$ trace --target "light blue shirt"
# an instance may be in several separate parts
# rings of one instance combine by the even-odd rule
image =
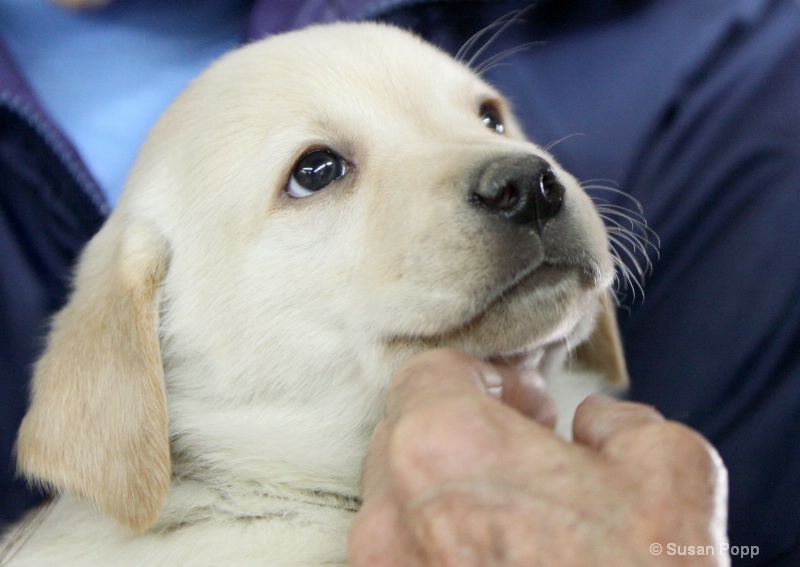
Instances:
[[[250,2],[246,0],[146,0],[122,1],[97,11],[72,12],[52,5],[48,0],[0,0],[0,35],[18,66],[51,116],[73,142],[113,205],[118,199],[139,147],[157,118],[187,83],[213,60],[239,44]]]

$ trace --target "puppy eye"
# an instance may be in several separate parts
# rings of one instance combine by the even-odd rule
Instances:
[[[495,105],[489,102],[485,102],[480,107],[479,111],[483,124],[488,128],[498,134],[504,134],[505,129],[499,111]]]
[[[298,198],[307,197],[322,189],[346,173],[346,163],[341,157],[328,150],[314,150],[304,155],[297,163],[294,168],[287,187],[287,192],[291,197]]]

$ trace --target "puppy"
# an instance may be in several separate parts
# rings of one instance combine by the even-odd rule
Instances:
[[[18,435],[17,456],[21,472],[59,494],[34,531],[17,530],[11,566],[263,565],[344,565],[346,532],[359,502],[359,473],[370,433],[381,416],[389,376],[401,360],[422,349],[443,346],[536,368],[557,382],[566,353],[586,342],[568,361],[619,384],[627,379],[608,293],[615,271],[604,226],[586,193],[543,149],[525,140],[503,97],[463,65],[406,32],[379,24],[336,24],[276,36],[231,53],[198,78],[162,117],[143,147],[120,204],[81,256],[70,301],[55,318],[45,353],[35,368],[31,405]]]

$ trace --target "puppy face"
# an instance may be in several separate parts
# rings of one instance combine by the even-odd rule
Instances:
[[[150,183],[160,194],[131,195],[136,208],[163,202],[154,218],[169,234],[173,262],[165,284],[170,336],[185,337],[203,352],[229,346],[235,359],[249,358],[233,344],[244,345],[243,337],[271,337],[266,344],[288,343],[284,349],[314,351],[314,332],[325,331],[339,343],[347,336],[379,344],[416,343],[456,346],[481,356],[512,354],[568,336],[594,310],[589,307],[612,279],[612,264],[603,226],[578,184],[541,149],[524,140],[503,98],[477,77],[436,50],[393,29],[365,25],[353,38],[334,27],[307,31],[305,44],[298,46],[291,34],[240,52],[202,78],[156,132],[160,143],[146,152],[138,174],[151,177],[153,168],[164,167],[164,151],[185,164],[172,181]],[[305,174],[315,192],[303,187],[302,167],[327,168],[328,174]],[[363,44],[381,44],[374,53],[364,53]],[[559,207],[551,217],[535,208]],[[546,203],[545,191],[554,192],[555,205]],[[292,328],[308,343],[297,345]],[[134,177],[132,188],[149,185]]]
[[[29,475],[81,496],[136,529],[149,526],[165,502],[171,466],[185,474],[235,485],[237,479],[262,486],[355,493],[366,438],[382,412],[382,396],[392,368],[409,353],[431,346],[451,346],[481,357],[539,358],[549,350],[584,340],[593,326],[614,270],[604,228],[588,197],[545,151],[525,140],[502,96],[464,67],[432,47],[397,29],[372,24],[319,27],[275,37],[232,53],[195,81],[163,117],[145,144],[120,205],[82,257],[71,302],[56,319],[47,352],[38,366],[32,406],[19,437],[20,464]]]

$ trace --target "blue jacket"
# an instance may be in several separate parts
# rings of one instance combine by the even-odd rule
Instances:
[[[524,24],[511,25],[486,56],[533,41],[540,43],[511,55],[485,75],[509,96],[530,137],[543,145],[559,141],[552,149],[559,161],[581,179],[616,185],[640,201],[649,222],[661,239],[661,253],[646,284],[646,298],[628,296],[619,314],[633,383],[630,398],[654,405],[668,417],[697,428],[717,446],[730,473],[730,544],[759,547],[759,556],[735,564],[800,566],[800,19],[800,4],[793,0],[542,0],[526,14]],[[77,153],[40,108],[0,46],[0,519],[12,520],[39,498],[12,477],[11,445],[24,411],[30,368],[40,349],[48,316],[63,303],[76,254],[107,217],[108,206]],[[253,4],[247,39],[316,22],[338,19],[383,19],[411,28],[454,53],[473,33],[528,1],[433,1],[263,2]],[[630,208],[627,199],[607,191],[597,196]]]

